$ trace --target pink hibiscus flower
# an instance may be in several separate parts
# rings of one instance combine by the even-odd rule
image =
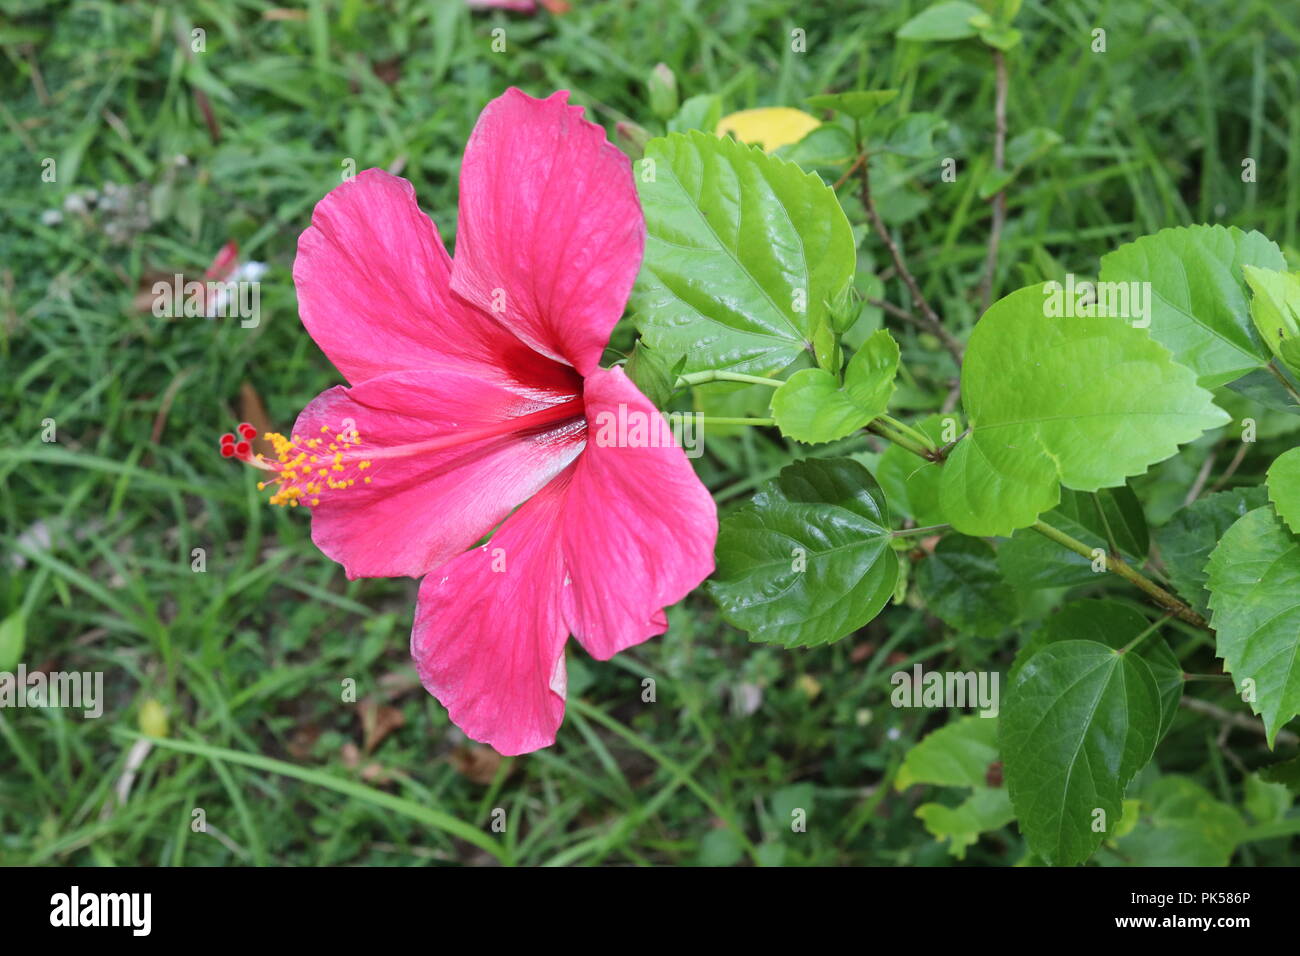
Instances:
[[[320,202],[300,239],[294,273],[303,324],[350,384],[327,389],[300,413],[290,437],[271,435],[278,461],[251,452],[252,427],[223,437],[223,453],[271,472],[272,502],[311,508],[313,541],[351,577],[423,576],[410,646],[423,683],[466,734],[510,755],[553,744],[565,703],[564,647],[570,633],[599,660],[666,630],[665,607],[681,599],[713,570],[716,509],[663,418],[621,370],[597,365],[641,264],[645,231],[628,161],[562,92],[540,101],[512,88],[485,108],[467,145],[460,178],[460,207],[455,260],[450,259],[432,222],[419,210],[411,183],[372,168],[332,191]],[[631,417],[644,424],[637,441],[604,441],[606,415]]]

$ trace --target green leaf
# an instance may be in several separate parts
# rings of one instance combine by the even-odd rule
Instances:
[[[1128,563],[1140,567],[1145,561],[1149,546],[1148,533],[1141,505],[1131,488],[1126,485],[1093,493],[1084,493],[1063,489],[1060,504],[1043,518],[1046,522],[1092,548],[1110,551],[1112,540]],[[1032,529],[1020,529],[998,548],[998,559],[1003,575],[1021,589],[1036,589],[1073,586],[1096,583],[1098,574],[1089,558],[1063,548]]]
[[[909,750],[895,778],[895,788],[900,791],[917,784],[929,784],[954,787],[986,787],[989,767],[999,760],[997,745],[997,719],[971,715],[954,720],[931,732]]]
[[[887,89],[868,91],[851,91],[833,94],[821,94],[810,97],[805,101],[811,108],[832,110],[861,121],[871,119],[880,108],[892,102],[898,94],[898,89]]]
[[[722,519],[717,546],[717,570],[709,588],[728,622],[750,633],[751,639],[793,647],[823,644],[842,637],[872,620],[893,593],[899,563],[891,546],[887,505],[878,485],[864,467],[851,459],[807,459],[788,466],[756,494],[752,502]]]
[[[948,120],[938,114],[926,112],[908,113],[891,124],[884,136],[871,138],[870,146],[872,152],[887,151],[906,158],[923,159],[934,155],[937,151],[932,138],[948,125]],[[873,184],[879,181],[879,177],[873,175]]]
[[[0,624],[0,672],[13,672],[22,658],[25,645],[25,617],[21,609],[11,612]]]
[[[847,366],[842,387],[832,372],[821,369],[805,369],[797,372],[773,394],[771,406],[776,423],[784,435],[801,442],[813,444],[839,439],[859,429],[886,412],[892,394],[899,361],[899,348],[887,330],[881,329],[874,333],[854,355]]]
[[[781,146],[775,152],[776,156],[806,169],[818,167],[841,167],[854,159],[857,151],[851,132],[839,124],[827,123],[812,130],[796,143]]]
[[[711,134],[717,126],[722,116],[722,104],[721,97],[715,94],[701,94],[692,97],[683,102],[676,115],[667,121],[667,128],[670,133],[683,133],[692,129],[702,130]]]
[[[1274,355],[1294,373],[1300,373],[1300,278],[1292,273],[1246,265],[1243,269],[1243,274],[1253,294],[1250,304],[1250,314],[1257,331]]]
[[[981,539],[949,534],[939,542],[932,554],[921,563],[917,576],[917,585],[928,609],[956,631],[989,637],[994,637],[1006,632],[1016,620],[1018,609],[1015,594],[999,572],[996,553],[991,545]]]
[[[1022,39],[1022,34],[1020,30],[1013,28],[994,28],[990,29],[980,29],[979,34],[980,38],[986,45],[1005,52],[1009,51],[1018,45]]]
[[[1007,146],[1008,169],[1001,171],[990,170],[980,187],[979,194],[981,199],[988,199],[1003,189],[1017,178],[1024,168],[1054,149],[1063,139],[1057,131],[1044,127],[1034,127],[1012,139]]]
[[[1021,829],[1031,849],[1056,866],[1080,863],[1096,849],[1107,831],[1121,823],[1125,787],[1151,757],[1160,727],[1160,701],[1156,684],[1146,663],[1137,654],[1124,654],[1094,641],[1068,640],[1046,646],[1024,663],[1008,690],[999,721],[1005,780]]]
[[[1200,384],[1210,389],[1230,382],[1267,363],[1270,354],[1253,326],[1243,265],[1253,265],[1273,269],[1285,269],[1285,260],[1277,246],[1258,232],[1244,232],[1234,227],[1202,225],[1165,229],[1122,246],[1101,258],[1101,282],[1150,282],[1149,335],[1172,351],[1176,359],[1196,372]]]
[[[955,807],[933,802],[923,804],[916,809],[915,816],[922,820],[928,832],[940,841],[948,843],[948,852],[957,859],[964,859],[966,849],[975,844],[982,833],[999,829],[1016,819],[1006,788],[977,787],[963,803]]]
[[[1245,796],[1243,806],[1257,823],[1271,823],[1282,819],[1290,809],[1294,800],[1292,793],[1284,783],[1268,781],[1260,773],[1252,773],[1245,777]]]
[[[1200,784],[1182,776],[1166,776],[1159,779],[1143,793],[1139,826],[1117,842],[1119,853],[1134,866],[1177,866],[1182,867],[1227,866],[1243,834],[1244,821],[1234,808],[1216,799]]]
[[[1261,778],[1266,782],[1284,785],[1293,793],[1300,793],[1300,757],[1296,757],[1260,768],[1259,773]]]
[[[1209,593],[1205,588],[1207,577],[1205,568],[1212,551],[1229,528],[1246,513],[1267,504],[1265,489],[1261,487],[1248,487],[1215,493],[1199,499],[1175,513],[1166,525],[1156,531],[1156,541],[1168,576],[1178,594],[1201,614],[1208,614]]]
[[[1019,651],[1007,678],[1014,683],[1023,664],[1044,647],[1062,641],[1092,641],[1119,650],[1152,629],[1152,623],[1133,607],[1113,600],[1085,599],[1066,604],[1057,612],[1046,619]],[[1142,657],[1150,670],[1160,696],[1161,712],[1159,735],[1163,739],[1177,714],[1184,685],[1183,668],[1165,639],[1157,634],[1149,632],[1132,651]]]
[[[661,409],[666,407],[673,394],[675,383],[684,361],[680,359],[674,362],[657,351],[649,348],[639,339],[635,345],[631,356],[626,363],[626,372],[640,391],[657,407]]]
[[[737,834],[729,828],[710,829],[700,840],[697,861],[698,865],[708,867],[728,867],[736,864],[744,857],[744,848]]]
[[[1216,650],[1243,697],[1264,721],[1268,744],[1272,747],[1279,729],[1300,711],[1300,541],[1293,537],[1267,506],[1247,513],[1229,529],[1212,553],[1207,568],[1212,624],[1216,632]]]
[[[1268,469],[1267,480],[1268,495],[1277,513],[1289,526],[1293,533],[1300,534],[1300,448],[1293,448],[1279,456]]]
[[[899,39],[917,41],[938,41],[957,40],[975,36],[977,32],[970,19],[982,16],[983,11],[973,4],[959,0],[947,0],[933,5],[910,19],[896,33]]]
[[[1176,453],[1179,445],[1229,421],[1188,369],[1175,363],[1164,348],[1121,319],[1108,316],[1045,317],[1050,283],[1023,288],[992,305],[970,337],[961,377],[963,403],[972,432],[957,444],[943,468],[939,503],[949,523],[963,533],[979,536],[1005,535],[1030,524],[1060,501],[1060,485],[1084,492],[1123,485],[1127,478]]]
[[[941,465],[923,459],[901,447],[890,443],[880,457],[876,471],[876,477],[884,489],[893,509],[913,518],[919,527],[945,523],[938,501],[941,472]],[[912,427],[926,436],[938,448],[959,437],[962,431],[959,415],[955,412],[933,414],[918,422],[912,423]]]
[[[764,375],[786,367],[808,347],[827,305],[852,279],[856,256],[851,230],[833,191],[818,178],[795,165],[733,140],[693,131],[650,141],[636,177],[648,231],[644,263],[630,298],[639,329],[652,347],[686,357],[685,371],[722,369]]]

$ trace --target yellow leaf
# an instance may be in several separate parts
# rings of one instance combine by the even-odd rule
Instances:
[[[148,698],[142,704],[139,712],[138,723],[141,731],[148,736],[160,738],[165,738],[168,734],[168,719],[166,710],[160,701],[154,698]]]
[[[752,109],[733,113],[721,119],[716,129],[716,135],[723,136],[730,134],[741,142],[760,146],[769,153],[783,146],[795,143],[821,124],[818,119],[800,110],[786,107],[771,107]]]

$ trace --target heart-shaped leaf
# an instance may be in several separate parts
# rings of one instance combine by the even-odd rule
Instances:
[[[1054,865],[1073,865],[1086,859],[1121,820],[1124,791],[1136,773],[1150,760],[1160,730],[1161,708],[1157,687],[1147,664],[1135,653],[1123,653],[1095,641],[1070,640],[1049,644],[1026,661],[1010,685],[999,721],[1005,781],[1022,831],[1032,850]]]
[[[709,587],[728,622],[750,633],[751,639],[793,647],[823,644],[842,637],[873,619],[893,593],[899,562],[891,546],[887,505],[876,481],[860,463],[842,459],[807,459],[786,467],[757,493],[751,503],[722,519],[717,546],[717,572]]]
[[[1070,640],[1094,641],[1115,649],[1120,649],[1142,637],[1132,652],[1141,656],[1148,666],[1155,681],[1161,700],[1160,736],[1164,737],[1177,713],[1184,685],[1183,668],[1165,639],[1152,631],[1152,623],[1140,612],[1128,605],[1112,600],[1086,599],[1069,603],[1045,620],[1020,650],[1009,674],[1009,680],[1014,681],[1022,665],[1041,649],[1052,643]]]

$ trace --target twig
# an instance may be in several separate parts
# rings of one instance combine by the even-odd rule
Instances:
[[[992,200],[992,224],[987,249],[980,296],[982,304],[981,314],[991,306],[994,276],[996,269],[1000,238],[1006,215],[1006,189],[1000,189]],[[1008,87],[1008,75],[1005,57],[1001,50],[994,50],[996,79],[995,108],[995,131],[993,168],[996,175],[1005,170],[1005,146],[1007,129],[1006,106]]]
[[[1242,462],[1249,449],[1249,443],[1242,442],[1239,449],[1230,462],[1225,471],[1210,489],[1212,493],[1219,491],[1231,478]]]
[[[1267,737],[1267,730],[1260,720],[1244,714],[1230,712],[1208,702],[1195,698],[1183,697],[1180,702],[1181,706],[1193,711],[1210,717],[1223,723]],[[1300,743],[1300,738],[1295,733],[1285,730],[1279,730],[1274,741],[1295,745]]]
[[[1217,457],[1217,450],[1211,450],[1198,472],[1193,484],[1185,496],[1183,503],[1184,507],[1193,503],[1199,496],[1207,481]]]
[[[904,263],[901,252],[880,217],[872,197],[870,184],[869,161],[864,160],[859,167],[862,174],[861,200],[875,231],[887,249],[899,275],[907,286],[912,297],[914,305],[921,313],[925,325],[943,344],[960,368],[962,360],[962,346],[944,326],[938,316],[925,298],[916,281]]]

